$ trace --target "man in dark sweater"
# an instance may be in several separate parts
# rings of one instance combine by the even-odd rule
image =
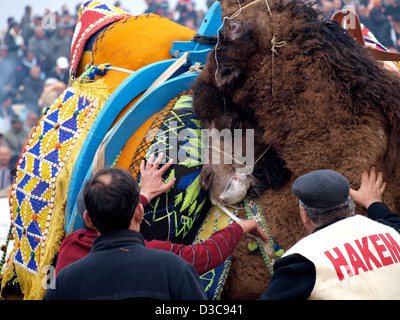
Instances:
[[[116,168],[100,170],[94,177],[87,182],[84,189],[84,199],[87,209],[84,214],[84,220],[87,225],[97,230],[100,234],[94,241],[90,252],[86,257],[63,268],[55,279],[55,289],[48,289],[44,299],[48,300],[89,299],[129,299],[200,300],[207,298],[197,273],[194,267],[174,254],[164,251],[145,248],[143,238],[139,232],[144,213],[143,206],[139,202],[140,191],[137,182],[128,172]]]

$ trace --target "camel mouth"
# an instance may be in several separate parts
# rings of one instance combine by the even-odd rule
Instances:
[[[229,180],[223,191],[219,194],[218,198],[221,200],[222,204],[229,205],[240,203],[245,197],[250,186],[250,184],[247,177],[243,178],[242,176],[238,176],[234,175]]]
[[[211,201],[215,204],[219,204],[225,206],[235,205],[241,203],[246,196],[251,184],[249,178],[243,175],[232,175],[227,182],[217,181],[209,181],[210,186],[209,191]]]
[[[222,205],[236,205],[242,202],[245,197],[256,199],[260,198],[265,190],[270,189],[277,191],[281,189],[290,179],[291,174],[290,170],[286,167],[286,163],[279,155],[274,147],[269,147],[267,152],[262,153],[253,166],[223,165],[222,166],[209,164],[203,164],[200,177],[200,184],[204,190],[208,190],[210,195],[214,198],[214,200]],[[252,169],[250,172],[248,167]]]

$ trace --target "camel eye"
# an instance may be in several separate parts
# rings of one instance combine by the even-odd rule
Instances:
[[[238,29],[238,24],[236,23],[232,23],[230,26],[231,31],[234,32]]]

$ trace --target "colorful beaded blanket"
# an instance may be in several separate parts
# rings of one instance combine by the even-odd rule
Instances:
[[[17,170],[9,199],[11,218],[12,236],[14,240],[14,248],[3,269],[2,288],[12,277],[17,276],[25,299],[42,299],[47,287],[42,285],[42,280],[52,263],[64,234],[64,213],[66,202],[66,195],[72,170],[82,145],[96,116],[108,98],[108,90],[102,80],[97,81],[85,85],[76,80],[71,87],[67,88],[54,104],[44,110],[44,115],[32,132],[16,166]]]

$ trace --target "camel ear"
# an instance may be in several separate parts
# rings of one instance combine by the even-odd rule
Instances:
[[[203,189],[207,191],[208,190],[210,189],[213,176],[213,170],[211,165],[207,165],[203,164],[200,177],[200,184]]]

